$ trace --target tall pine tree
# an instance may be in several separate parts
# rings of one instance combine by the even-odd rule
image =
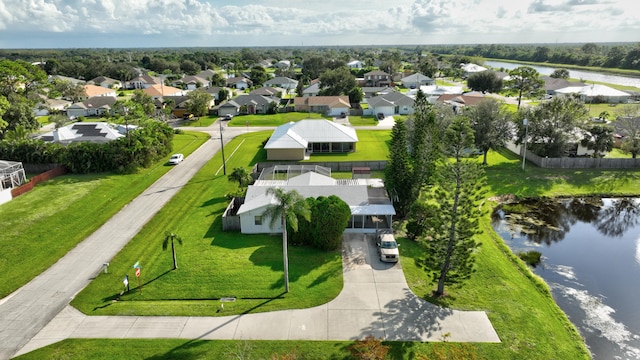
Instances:
[[[474,238],[478,231],[478,220],[480,213],[477,204],[482,196],[484,170],[480,164],[463,158],[464,151],[473,145],[474,141],[473,132],[466,118],[458,116],[447,130],[443,140],[445,153],[454,159],[443,164],[437,173],[436,184],[428,202],[437,206],[437,215],[429,219],[430,238],[425,240],[426,252],[424,263],[424,269],[433,276],[433,280],[438,284],[434,295],[441,296],[445,293],[445,285],[457,284],[470,277],[473,271],[474,259],[474,251],[479,245]]]
[[[413,169],[411,163],[408,149],[407,134],[407,129],[403,121],[397,121],[392,129],[389,160],[385,169],[385,186],[393,202],[396,211],[399,216],[403,217],[407,214],[412,203],[417,198],[417,194],[413,174]]]

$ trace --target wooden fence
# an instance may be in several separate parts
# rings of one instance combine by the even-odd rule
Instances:
[[[32,190],[37,184],[65,174],[67,173],[67,169],[63,166],[57,166],[57,167],[30,178],[28,182],[18,187],[11,189],[11,193],[13,198],[14,198]]]
[[[640,159],[624,158],[600,158],[578,157],[569,157],[555,158],[541,157],[527,150],[526,159],[537,166],[542,168],[565,169],[640,169]],[[505,147],[517,155],[522,156],[522,151],[520,146],[509,144]]]

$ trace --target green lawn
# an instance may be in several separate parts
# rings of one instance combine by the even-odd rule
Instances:
[[[72,301],[72,305],[90,315],[176,315],[189,316],[206,315],[213,316],[309,307],[324,304],[339,294],[343,284],[341,251],[324,252],[305,247],[291,247],[289,251],[291,293],[284,294],[281,235],[242,235],[237,232],[222,232],[221,216],[228,203],[224,194],[234,191],[237,185],[229,181],[221,172],[221,156],[219,152],[143,229],[110,263],[110,273],[100,275]],[[264,150],[258,149],[266,133],[247,134],[233,140],[226,146],[227,168],[245,167],[263,159]],[[178,269],[173,272],[171,252],[163,251],[161,246],[165,231],[175,232],[183,238],[184,246],[177,246]],[[142,294],[133,285],[130,293],[119,295],[123,287],[122,280],[127,273],[134,280],[132,265],[138,261],[142,266]],[[224,313],[218,313],[221,297],[236,297],[237,301],[226,303]]]
[[[391,137],[391,130],[356,130],[359,140],[356,145],[356,151],[349,153],[313,153],[309,160],[303,161],[304,162],[348,161],[383,160],[387,160],[389,155],[389,144]]]
[[[352,126],[376,126],[378,122],[374,116],[351,116],[351,114],[348,118],[349,122]]]
[[[299,121],[305,119],[332,119],[332,118],[315,113],[297,112],[289,112],[287,113],[268,114],[250,115],[238,115],[228,122],[228,126],[253,126],[277,126],[294,121]]]
[[[127,175],[101,174],[79,175],[65,175],[38,185],[35,189],[0,206],[0,215],[3,230],[0,234],[0,246],[3,250],[0,255],[0,299],[17,289],[48,268],[77,244],[94,231],[134,198],[170,169],[166,162],[167,158],[149,169],[143,169],[139,173]],[[207,139],[207,135],[199,133],[186,133],[174,137],[174,150],[188,155]]]
[[[219,216],[226,203],[223,195],[235,187],[220,174],[221,160],[218,154],[129,244],[111,263],[109,274],[101,274],[72,303],[90,314],[173,314],[216,315],[220,296],[259,297],[225,304],[225,314],[304,307],[325,302],[339,291],[342,284],[340,254],[316,252],[305,248],[291,247],[292,293],[282,295],[280,237],[261,235],[244,236],[237,233],[221,233]],[[449,297],[435,301],[457,309],[485,310],[502,340],[501,344],[468,344],[479,359],[588,359],[588,354],[580,336],[554,302],[546,285],[518,260],[491,229],[488,213],[494,202],[488,201],[483,206],[485,213],[480,223],[482,233],[479,238],[482,245],[477,254],[477,272],[460,288],[447,288]],[[345,358],[348,342],[253,342],[162,340],[68,340],[30,354],[26,358],[152,358],[156,359],[191,358],[220,358],[240,344],[255,347],[255,357],[267,358],[272,354],[295,353],[308,358]],[[487,197],[509,193],[521,197],[601,195],[638,195],[640,171],[557,170],[538,168],[530,164],[522,171],[519,157],[507,151],[489,153],[487,171]],[[249,166],[264,159],[264,152],[258,146],[270,132],[239,136],[227,146],[228,169],[237,166]],[[422,256],[420,245],[401,238],[402,265],[410,287],[418,295],[428,298],[434,286],[414,262]],[[140,261],[143,273],[143,295],[133,291],[116,300],[124,273],[132,274],[131,264]],[[417,354],[430,352],[436,344],[408,343],[390,343],[393,359],[415,359]],[[164,230],[176,231],[186,242],[177,248],[179,269],[171,271],[171,254],[160,249]],[[377,135],[359,130],[358,134],[363,142],[386,142],[390,137],[388,131]],[[457,344],[446,344],[451,349]]]
[[[209,116],[198,117],[188,121],[186,121],[180,126],[199,127],[207,127],[214,123],[218,118],[218,117],[213,115],[209,115]]]

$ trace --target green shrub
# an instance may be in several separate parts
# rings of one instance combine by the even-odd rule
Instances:
[[[537,251],[520,252],[517,254],[519,258],[529,265],[533,267],[536,267],[541,261],[541,253]]]

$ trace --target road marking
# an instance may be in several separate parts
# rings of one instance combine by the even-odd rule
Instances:
[[[229,156],[226,160],[227,162],[232,157],[241,146],[246,140],[246,138],[241,141],[241,142]],[[223,165],[221,165],[215,174],[217,176],[223,168],[224,163]]]

